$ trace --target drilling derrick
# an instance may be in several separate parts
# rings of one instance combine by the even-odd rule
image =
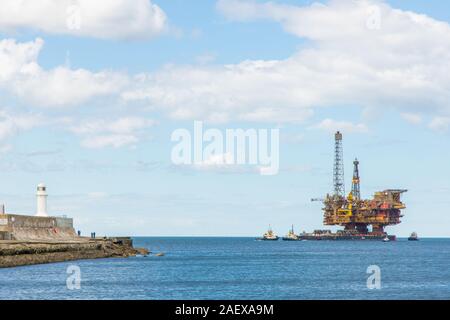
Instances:
[[[401,210],[407,208],[401,201],[401,195],[408,191],[401,189],[390,189],[375,193],[374,198],[367,200],[361,199],[360,187],[359,162],[356,158],[353,163],[354,167],[351,192],[345,197],[343,155],[342,134],[338,131],[335,136],[335,156],[333,177],[334,185],[334,195],[327,195],[323,201],[324,205],[324,224],[331,226],[340,226],[344,227],[344,231],[338,231],[338,237],[356,237],[360,236],[375,237],[385,236],[384,227],[399,224],[402,216]]]
[[[335,151],[334,168],[333,172],[334,176],[334,192],[335,196],[344,198],[345,196],[344,168],[342,137],[342,134],[338,131],[335,135]]]

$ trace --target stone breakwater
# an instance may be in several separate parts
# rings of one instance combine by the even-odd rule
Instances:
[[[134,248],[129,244],[108,239],[94,240],[66,241],[0,241],[0,268],[14,267],[19,266],[60,262],[87,259],[111,258],[118,257],[128,257],[140,254],[145,255],[149,253],[148,250],[141,248]]]

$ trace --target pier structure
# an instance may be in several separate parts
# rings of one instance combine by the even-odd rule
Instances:
[[[149,254],[149,250],[145,248],[134,248],[132,237],[108,237],[94,238],[82,237],[74,230],[73,219],[65,216],[50,216],[47,211],[47,187],[42,183],[37,186],[37,202],[36,215],[32,216],[6,213],[3,205],[0,206],[0,268],[77,260],[82,259],[92,259],[118,257],[127,257],[139,255],[145,256]]]
[[[73,219],[62,216],[49,216],[47,209],[47,199],[48,195],[46,186],[41,182],[37,187],[37,191],[36,195],[37,199],[36,215],[32,216],[6,213],[3,204],[0,213],[0,240],[32,241],[41,240],[74,240],[78,237],[73,226]]]

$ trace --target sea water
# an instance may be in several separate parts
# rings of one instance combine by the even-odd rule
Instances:
[[[0,299],[265,299],[450,299],[450,239],[423,239],[417,242],[410,242],[405,239],[386,243],[379,241],[324,241],[274,242],[256,241],[252,238],[169,238],[134,238],[135,246],[149,248],[153,253],[164,252],[164,256],[137,257],[88,260],[0,269]],[[372,276],[369,266],[379,266],[379,279],[380,289],[372,289],[367,280]],[[79,270],[80,285],[78,289],[70,284],[74,270]]]

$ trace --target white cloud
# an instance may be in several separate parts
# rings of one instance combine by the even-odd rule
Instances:
[[[401,117],[406,121],[411,124],[418,125],[422,123],[422,119],[423,120],[421,115],[413,113],[401,113]]]
[[[283,60],[261,61],[257,60],[222,66],[168,67],[154,74],[139,78],[134,89],[122,93],[124,100],[142,100],[163,110],[175,119],[199,119],[222,122],[234,120],[281,122],[299,122],[309,117],[317,107],[360,106],[361,110],[394,108],[403,113],[413,109],[422,112],[441,114],[450,113],[448,102],[450,98],[450,55],[450,25],[416,13],[394,9],[381,1],[355,1],[335,0],[326,5],[318,4],[303,7],[248,1],[220,0],[217,7],[226,17],[239,20],[269,19],[279,22],[287,32],[311,41],[291,57]]]
[[[279,22],[286,31],[310,41],[290,57],[282,60],[250,60],[228,65],[167,66],[152,74],[144,73],[133,77],[109,70],[97,72],[82,69],[74,70],[61,66],[47,71],[38,64],[38,55],[44,43],[41,39],[19,44],[12,40],[0,40],[0,87],[6,88],[32,105],[60,107],[83,104],[99,97],[119,97],[128,102],[142,101],[145,106],[162,112],[175,119],[199,119],[213,122],[246,121],[279,123],[303,121],[311,116],[318,107],[358,106],[363,110],[398,109],[406,121],[417,122],[424,112],[434,117],[448,117],[450,110],[448,103],[450,96],[450,75],[446,70],[450,69],[450,25],[422,15],[395,9],[380,1],[353,1],[335,0],[326,5],[318,4],[303,7],[250,1],[222,0],[218,2],[218,9],[229,19],[249,21],[257,19],[268,19]],[[82,143],[88,147],[130,145],[138,138],[134,132],[119,132],[112,130],[107,132],[85,133],[98,139]],[[366,124],[339,123],[329,119],[318,125],[325,127],[342,125],[359,132],[367,131]],[[375,28],[369,23],[378,9],[378,23]]]
[[[284,5],[272,2],[260,3],[255,1],[235,0],[219,0],[216,7],[224,16],[232,20],[243,21],[253,21],[259,19],[273,20],[281,24],[286,31],[299,37],[311,39],[329,47],[341,48],[351,43],[351,49],[361,46],[365,49],[369,47],[375,48],[382,44],[381,50],[394,47],[407,54],[411,48],[418,49],[422,48],[421,53],[429,51],[422,47],[423,42],[435,45],[440,42],[428,37],[430,33],[441,32],[448,33],[450,29],[448,23],[435,20],[425,15],[393,8],[383,1],[377,0],[361,0],[357,1],[337,0],[331,0],[328,4],[314,3],[309,6],[303,6]],[[448,46],[450,39],[443,39],[442,45]],[[379,49],[374,52],[364,52],[368,54],[378,55]],[[414,57],[415,52],[411,52],[410,58]],[[352,43],[357,38],[360,42]],[[415,43],[419,38],[422,43]]]
[[[23,131],[29,130],[39,126],[45,124],[45,120],[40,116],[32,114],[12,114],[3,110],[0,110],[0,143],[15,135]]]
[[[235,163],[233,154],[229,153],[225,153],[223,154],[216,154],[210,155],[210,157],[200,162],[195,163],[194,166],[198,167],[199,168],[222,167],[226,167],[232,165]]]
[[[12,32],[29,29],[40,31],[52,34],[63,34],[86,37],[91,37],[107,39],[131,39],[142,38],[147,39],[162,33],[166,27],[166,16],[162,9],[148,0],[68,0],[2,0],[2,9],[0,13],[0,31]]]
[[[195,59],[197,63],[202,65],[209,64],[213,63],[216,59],[216,55],[212,53],[205,53],[196,57],[196,59]]]
[[[282,143],[295,144],[300,144],[304,142],[305,141],[305,137],[304,134],[288,133],[282,133],[281,135],[281,139]]]
[[[128,134],[146,128],[155,124],[154,120],[137,117],[124,117],[116,120],[111,121],[101,120],[87,121],[80,124],[71,128],[72,131],[78,134],[94,134],[98,133],[107,132],[118,134]]]
[[[10,92],[23,99],[29,106],[60,107],[74,106],[89,102],[96,98],[118,95],[129,83],[128,76],[112,71],[93,72],[82,69],[73,70],[66,67],[59,67],[49,70],[42,69],[37,62],[40,51],[43,45],[43,40],[39,39],[30,42],[22,43],[7,39],[0,41],[0,88]],[[88,148],[96,148],[111,147],[118,148],[136,144],[140,139],[142,131],[155,123],[151,120],[132,116],[120,117],[116,120],[103,120],[87,121],[74,126],[77,116],[70,115],[65,117],[61,116],[56,118],[48,117],[45,123],[68,128],[82,138],[81,145]],[[15,132],[26,128],[40,119],[32,116],[27,117],[23,116],[13,118],[5,113],[0,114],[5,120],[0,123],[0,140],[12,136]]]
[[[47,121],[39,115],[34,114],[30,113],[13,113],[9,112],[4,109],[0,109],[0,155],[8,152],[12,149],[12,145],[7,141],[10,139],[18,135],[23,132],[27,131],[40,126],[46,125]]]
[[[250,174],[259,173],[264,171],[259,166],[255,165],[247,165],[237,164],[232,154],[230,153],[223,153],[219,154],[211,155],[204,160],[191,164],[193,165],[177,165],[172,167],[173,170],[192,171],[217,173],[224,174]]]
[[[79,69],[73,70],[66,67],[59,67],[49,70],[45,70],[38,65],[38,57],[45,41],[39,38],[34,41],[22,43],[18,43],[14,40],[10,39],[0,40],[0,85],[21,98],[25,101],[33,105],[48,107],[61,107],[77,105],[88,101],[93,98],[98,97],[111,96],[116,94],[126,86],[128,82],[128,77],[120,73],[109,71],[103,71],[95,73],[84,69]]]
[[[18,43],[12,39],[5,39],[0,41],[0,84],[11,79],[20,73],[25,74],[36,73],[40,68],[37,63],[37,59],[44,42],[39,38],[32,42]]]
[[[108,193],[104,192],[91,192],[87,194],[89,198],[96,199],[102,199],[108,197]]]
[[[332,119],[326,119],[313,127],[315,128],[323,130],[330,132],[333,132],[340,131],[344,133],[364,133],[368,132],[368,128],[365,124],[359,123],[360,124],[355,124],[351,122],[345,121],[336,121]]]
[[[140,137],[145,129],[154,125],[156,123],[152,120],[138,117],[123,117],[113,121],[101,120],[87,121],[70,127],[70,131],[82,137],[81,145],[86,148],[94,149],[107,147],[120,148],[126,146],[134,145],[139,142]]]
[[[112,134],[108,135],[101,135],[85,138],[81,142],[81,146],[87,148],[92,149],[96,149],[108,147],[119,148],[130,145],[136,144],[140,140],[136,136],[132,135],[125,135]]]
[[[124,92],[122,96],[125,101],[148,100],[153,105],[159,107],[169,114],[173,119],[201,119],[213,122],[225,122],[233,120],[239,120],[261,122],[299,122],[310,116],[312,112],[310,108],[319,98],[321,89],[315,92],[316,88],[304,89],[299,89],[303,80],[298,78],[295,73],[300,71],[295,64],[290,61],[246,61],[236,65],[216,66],[204,66],[168,67],[157,73],[136,79],[135,83],[138,88]],[[305,80],[304,85],[308,86]]]
[[[440,132],[445,132],[449,129],[450,125],[450,117],[443,117],[439,116],[434,118],[433,119],[430,123],[429,126],[432,130]]]
[[[82,69],[73,70],[62,67],[58,67],[47,72],[42,70],[30,76],[20,77],[14,82],[14,92],[25,100],[36,105],[54,107],[68,106],[80,104],[87,101],[91,98],[112,95],[126,84],[126,77],[116,73],[107,71],[95,73]]]

